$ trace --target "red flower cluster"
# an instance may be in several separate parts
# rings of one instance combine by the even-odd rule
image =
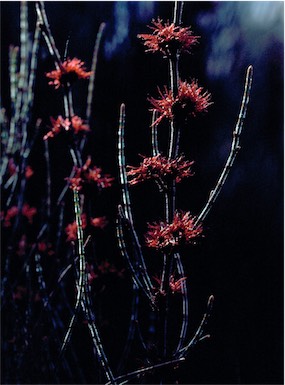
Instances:
[[[82,190],[83,184],[88,183],[96,183],[99,188],[104,188],[111,187],[114,180],[115,179],[108,174],[102,174],[102,169],[96,166],[90,167],[91,163],[91,158],[89,155],[85,163],[81,168],[77,168],[75,176],[72,178],[66,178],[70,183],[70,188],[73,189]]]
[[[84,62],[77,58],[68,59],[62,63],[61,69],[56,70],[46,73],[46,78],[53,79],[48,84],[54,86],[57,90],[60,86],[64,86],[69,83],[71,84],[78,79],[85,79],[89,78],[92,72],[87,72],[84,66]]]
[[[76,221],[75,221],[65,227],[65,231],[67,235],[67,237],[66,241],[73,241],[77,240],[77,226]],[[108,223],[108,222],[105,216],[103,217],[99,217],[91,218],[90,221],[91,226],[96,227],[102,229],[106,227]],[[87,218],[85,213],[84,212],[81,216],[82,224],[82,229],[85,229],[87,226]]]
[[[88,275],[88,280],[89,284],[93,284],[91,283],[100,276],[108,274],[114,274],[119,277],[122,278],[124,277],[124,273],[125,269],[118,270],[115,266],[115,265],[107,261],[102,261],[97,267],[97,271],[95,271],[93,264],[86,264],[86,267]]]
[[[181,115],[180,116],[186,119],[186,118],[191,116],[196,117],[196,115],[202,112],[206,112],[208,107],[213,103],[209,101],[211,98],[211,94],[203,90],[203,88],[198,86],[197,82],[193,80],[191,84],[186,82],[179,81],[178,94],[175,98],[173,92],[164,87],[164,93],[159,89],[158,89],[161,99],[156,99],[152,97],[148,99],[153,106],[152,111],[156,111],[160,115],[157,119],[153,124],[154,125],[160,123],[164,118],[172,120],[177,116]]]
[[[66,241],[76,241],[77,239],[77,226],[76,221],[75,221],[65,227],[65,231],[67,235],[67,237]],[[87,225],[86,214],[83,213],[81,216],[82,224],[82,229],[85,229]]]
[[[127,166],[131,170],[127,172],[128,177],[130,177],[129,185],[134,185],[149,179],[165,180],[167,178],[171,178],[175,179],[176,183],[181,182],[183,178],[189,177],[193,175],[191,168],[194,162],[184,160],[184,156],[180,156],[174,159],[170,160],[160,154],[156,156],[147,158],[145,157],[139,167]]]
[[[13,158],[10,158],[8,162],[8,172],[10,176],[13,176],[17,171],[17,167],[15,163],[14,162]],[[32,168],[28,164],[25,169],[25,176],[28,180],[34,173],[34,172]]]
[[[170,275],[169,282],[169,287],[172,293],[181,293],[182,289],[182,282],[186,280],[187,278],[188,277],[183,277],[177,280],[175,280],[174,275]],[[161,283],[161,279],[157,277],[153,277],[154,280],[158,283],[159,287],[159,289],[155,288],[154,289],[156,292],[161,294],[163,295],[167,294],[165,292],[160,290]]]
[[[77,134],[80,132],[86,132],[90,131],[89,125],[85,124],[83,120],[79,117],[75,115],[71,118],[71,122],[68,118],[64,119],[62,116],[58,116],[57,120],[50,116],[50,118],[52,126],[50,131],[43,137],[43,140],[48,140],[46,139],[52,138],[58,134],[62,131],[66,131],[73,130],[74,133]]]
[[[6,214],[5,216],[3,212],[2,215],[2,219],[4,219],[4,227],[10,227],[11,225],[11,219],[18,215],[19,211],[17,206],[13,206],[9,209],[8,209]],[[21,212],[23,216],[27,218],[29,223],[32,224],[33,222],[33,218],[36,214],[37,213],[37,209],[33,207],[31,207],[26,203],[25,203],[22,208]]]
[[[184,27],[177,26],[173,23],[169,25],[169,22],[163,24],[163,20],[159,19],[157,21],[153,20],[152,21],[153,26],[148,27],[153,30],[153,34],[141,34],[137,36],[143,40],[144,40],[144,45],[148,48],[146,52],[160,52],[167,56],[168,56],[179,51],[189,52],[191,47],[192,46],[197,43],[199,37],[192,34],[190,27]]]
[[[158,250],[164,250],[186,244],[191,244],[195,243],[196,238],[202,234],[202,226],[200,225],[195,228],[194,227],[195,218],[191,216],[189,212],[181,212],[175,211],[173,222],[169,224],[165,222],[161,222],[148,225],[149,229],[148,233],[146,235],[146,245],[149,247],[154,248]]]

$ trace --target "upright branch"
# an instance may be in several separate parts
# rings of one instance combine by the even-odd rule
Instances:
[[[197,218],[194,225],[196,227],[203,222],[208,214],[222,189],[228,176],[233,164],[240,149],[240,136],[242,132],[243,124],[246,116],[247,108],[249,101],[250,92],[252,83],[253,71],[253,66],[251,65],[247,68],[244,90],[243,96],[237,122],[235,128],[233,132],[233,136],[231,148],[228,158],[216,185],[213,190],[211,190],[208,200],[201,212]]]
[[[97,70],[97,65],[99,49],[103,34],[106,25],[105,23],[101,23],[98,31],[94,48],[93,55],[91,70],[91,74],[88,87],[87,105],[86,114],[86,118],[88,122],[90,124],[90,120],[92,107],[93,96],[94,92],[95,78]]]

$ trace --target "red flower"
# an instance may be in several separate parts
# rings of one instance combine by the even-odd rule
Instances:
[[[50,256],[54,254],[56,253],[52,250],[52,244],[48,242],[48,243],[44,241],[42,241],[37,243],[38,251],[43,253],[46,252]]]
[[[68,131],[70,128],[70,121],[67,119],[63,119],[62,115],[57,117],[59,118],[55,119],[52,117],[50,117],[51,123],[52,123],[52,127],[50,131],[43,137],[43,140],[48,140],[46,139],[51,138],[58,134],[63,130]]]
[[[202,227],[200,224],[196,229],[194,226],[195,218],[191,216],[189,212],[179,212],[175,211],[173,222],[169,224],[165,222],[161,222],[148,225],[149,229],[148,233],[146,235],[146,243],[148,247],[154,248],[158,250],[164,250],[176,247],[180,245],[187,244],[191,244],[195,243],[196,238],[202,234]]]
[[[13,299],[16,300],[21,300],[25,297],[27,293],[27,289],[25,287],[21,286],[17,286],[14,292],[13,293]]]
[[[85,124],[83,120],[79,117],[75,115],[71,118],[71,122],[68,118],[65,119],[64,120],[62,116],[58,116],[57,120],[51,117],[50,119],[52,124],[52,128],[51,129],[43,138],[43,140],[46,140],[55,136],[61,132],[62,131],[66,131],[73,130],[74,133],[77,134],[80,132],[86,132],[90,131],[89,125]]]
[[[153,34],[141,34],[137,36],[143,40],[144,40],[144,44],[148,49],[145,51],[150,52],[161,52],[165,55],[168,56],[179,51],[189,52],[191,47],[192,46],[197,43],[199,37],[192,34],[190,27],[183,27],[177,26],[173,23],[169,25],[169,22],[163,24],[163,20],[159,19],[157,21],[151,20],[154,27],[150,26],[149,28],[153,30]]]
[[[33,218],[36,214],[37,213],[37,209],[33,207],[31,207],[27,204],[25,203],[23,206],[22,211],[22,215],[26,217],[27,218],[29,223],[32,224],[33,220]]]
[[[17,215],[18,214],[18,210],[17,206],[12,206],[9,210],[8,208],[6,215],[4,219],[4,227],[10,227],[11,225],[11,219]]]
[[[17,171],[17,167],[14,162],[13,158],[10,158],[8,162],[8,172],[10,176],[14,175]]]
[[[108,174],[102,174],[102,169],[96,166],[90,167],[91,163],[91,157],[89,156],[84,164],[81,168],[77,168],[75,176],[72,178],[66,178],[70,183],[70,189],[77,189],[78,191],[82,188],[84,184],[96,183],[99,188],[104,188],[111,187],[114,180],[115,179]]]
[[[171,275],[170,278],[169,282],[169,286],[173,294],[176,293],[174,292],[180,293],[182,289],[182,282],[186,280],[187,278],[188,277],[183,277],[179,279],[176,282],[173,275]]]
[[[86,132],[90,131],[89,125],[85,124],[81,118],[76,115],[71,118],[72,127],[74,131],[75,134],[78,134],[80,132]]]
[[[102,216],[104,217],[99,217],[91,218],[91,224],[92,226],[97,227],[101,229],[105,228],[108,223],[108,219],[107,221],[106,216]]]
[[[27,238],[25,234],[23,234],[18,244],[18,248],[16,252],[17,255],[20,256],[24,256],[26,254],[27,244]]]
[[[186,118],[191,116],[196,117],[197,114],[203,112],[207,112],[207,108],[213,103],[209,101],[211,98],[211,94],[203,90],[203,88],[198,86],[197,82],[193,80],[191,84],[185,82],[179,81],[178,94],[175,98],[171,90],[168,90],[166,86],[164,88],[164,93],[159,89],[158,89],[161,99],[156,99],[152,97],[148,99],[153,106],[152,111],[156,111],[160,115],[157,120],[153,123],[154,125],[159,123],[165,118],[171,120],[178,117],[186,119]]]
[[[175,179],[176,183],[181,182],[183,178],[189,177],[193,175],[191,168],[194,162],[186,161],[184,160],[184,156],[180,156],[174,159],[168,159],[160,154],[156,156],[147,158],[148,157],[144,157],[143,161],[139,167],[127,166],[131,170],[126,173],[130,179],[129,184],[130,182],[131,186],[150,179],[164,180],[169,177]]]
[[[77,239],[77,226],[76,221],[75,221],[65,227],[65,231],[67,235],[67,237],[66,241],[76,241]],[[85,229],[87,225],[86,216],[87,215],[83,213],[81,216],[82,224],[82,229]]]
[[[180,293],[182,289],[182,282],[186,280],[187,278],[188,277],[183,277],[175,281],[174,276],[175,275],[170,275],[169,282],[169,287],[172,293],[174,294],[175,292]],[[156,294],[160,294],[164,296],[166,295],[165,291],[163,290],[161,290],[161,284],[162,280],[156,276],[153,277],[153,278],[156,282],[158,284],[158,288],[155,287],[153,288],[156,293]]]
[[[89,78],[92,72],[87,72],[84,66],[84,62],[77,58],[69,59],[64,61],[61,68],[47,73],[46,75],[49,79],[53,79],[48,84],[54,86],[57,90],[60,86],[64,86],[69,83],[71,84],[78,79],[85,79]]]
[[[26,165],[25,172],[25,176],[28,180],[34,173],[34,172],[32,168],[28,165],[27,167]]]

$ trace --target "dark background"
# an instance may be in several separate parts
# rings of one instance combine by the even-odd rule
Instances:
[[[189,56],[182,56],[180,70],[182,79],[199,79],[199,83],[211,92],[214,103],[208,114],[192,122],[182,134],[181,149],[189,159],[195,160],[195,177],[189,182],[183,182],[178,189],[178,208],[196,213],[201,209],[223,166],[230,148],[232,132],[238,114],[246,68],[251,63],[254,68],[252,94],[241,142],[242,148],[221,194],[204,225],[206,236],[190,258],[185,252],[188,282],[192,299],[192,326],[193,332],[204,310],[208,295],[215,294],[215,304],[209,327],[212,338],[193,350],[180,372],[180,381],[185,383],[246,384],[283,384],[283,103],[283,2],[186,2],[184,7],[183,22],[185,26],[191,25],[195,34],[201,36],[200,43]],[[116,157],[116,134],[120,102],[126,103],[126,155],[128,164],[137,165],[140,159],[137,154],[150,155],[149,105],[146,99],[148,95],[157,96],[157,87],[168,83],[167,64],[159,55],[145,54],[142,45],[136,37],[138,33],[146,33],[151,20],[159,16],[165,20],[172,18],[173,2],[46,2],[46,10],[59,51],[63,53],[66,40],[70,35],[69,57],[80,57],[90,69],[96,33],[102,20],[107,23],[99,56],[92,120],[92,134],[87,149],[105,171],[117,176]],[[1,2],[2,100],[4,106],[8,106],[7,53],[9,44],[19,44],[19,2]],[[49,117],[63,113],[60,96],[48,87],[44,73],[54,68],[45,48],[41,48],[35,108],[34,114],[48,123]],[[138,229],[143,232],[146,222],[156,220],[160,214],[159,198],[150,185],[133,189],[133,201]],[[54,182],[53,193],[56,197],[62,186],[66,163],[55,150],[54,157]],[[74,91],[75,112],[83,118],[86,104],[86,87],[81,83]],[[118,193],[116,189],[103,205],[102,212],[115,216]],[[128,307],[122,299],[114,310],[116,322]],[[33,155],[41,173],[41,145]],[[31,23],[34,19],[33,3],[29,2]],[[107,251],[116,253],[114,243]]]

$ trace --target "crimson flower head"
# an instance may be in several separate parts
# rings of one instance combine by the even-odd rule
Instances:
[[[165,222],[160,222],[148,225],[149,229],[148,233],[146,235],[146,245],[149,247],[154,248],[158,250],[165,251],[182,245],[189,244],[194,244],[196,240],[202,233],[202,226],[200,225],[194,228],[195,218],[188,212],[183,212],[175,211],[173,222],[169,224]]]
[[[91,218],[90,222],[92,226],[102,229],[103,229],[107,226],[108,222],[108,221],[106,217],[107,216],[101,216],[103,217],[99,217]]]
[[[91,158],[89,155],[84,165],[80,168],[76,168],[76,172],[74,178],[65,178],[69,181],[71,189],[75,189],[79,191],[81,190],[84,184],[90,184],[95,183],[100,188],[106,188],[111,187],[114,180],[115,179],[108,174],[103,174],[102,169],[96,166],[91,167]]]
[[[66,241],[76,241],[77,239],[77,226],[76,221],[74,221],[66,226],[65,231],[67,237]],[[87,222],[86,215],[84,212],[81,216],[82,224],[82,229],[85,229],[87,225]]]
[[[71,122],[68,118],[64,119],[62,116],[58,116],[56,120],[52,117],[50,117],[51,122],[52,126],[50,131],[43,137],[43,140],[48,140],[46,139],[52,138],[57,135],[61,132],[68,131],[72,131],[76,134],[80,133],[81,132],[86,132],[90,131],[89,125],[85,124],[83,120],[79,117],[79,116],[75,115],[71,118]]]
[[[22,208],[22,215],[26,217],[27,218],[29,223],[32,224],[33,222],[33,218],[37,213],[37,209],[35,207],[31,207],[26,203],[25,203]]]
[[[153,26],[148,27],[153,31],[152,34],[141,34],[137,36],[143,40],[148,52],[160,52],[169,57],[170,56],[178,51],[181,52],[189,52],[191,47],[197,43],[199,37],[192,34],[190,27],[183,27],[177,26],[173,23],[169,24],[169,22],[165,23],[159,17],[157,21],[153,20],[152,21]]]
[[[193,176],[191,168],[194,162],[185,160],[184,156],[180,156],[174,159],[168,159],[160,154],[153,157],[144,157],[143,161],[139,167],[127,166],[130,170],[126,173],[130,179],[129,181],[130,185],[134,185],[149,179],[155,179],[160,181],[164,181],[170,178],[175,179],[176,183],[183,181],[181,180],[188,177]]]
[[[181,293],[182,289],[182,282],[186,280],[187,278],[188,277],[184,277],[177,279],[179,280],[175,280],[173,273],[169,278],[169,287],[172,293],[172,294],[177,293]],[[161,285],[162,281],[160,277],[154,276],[153,278],[158,286],[158,289],[157,287],[153,287],[153,288],[157,295],[158,294],[165,296],[166,294],[164,290],[161,290]]]
[[[173,275],[171,275],[169,281],[169,286],[173,294],[176,292],[179,293],[181,293],[182,289],[182,282],[186,280],[187,278],[188,277],[183,277],[177,280],[176,281]]]
[[[46,78],[52,79],[48,84],[54,86],[56,90],[61,86],[65,86],[69,83],[70,84],[74,83],[77,79],[88,79],[93,72],[87,72],[84,66],[84,62],[77,58],[68,59],[61,64],[63,65],[59,69],[46,73]]]
[[[208,107],[212,104],[211,99],[211,94],[206,91],[201,87],[199,87],[197,83],[194,79],[190,84],[186,82],[179,81],[178,93],[176,97],[174,96],[172,91],[168,90],[165,85],[163,93],[159,88],[160,99],[156,99],[152,97],[148,99],[153,106],[152,111],[156,111],[159,115],[157,119],[153,124],[154,125],[159,123],[165,118],[170,120],[177,119],[185,120],[189,117],[196,117],[198,113],[207,112]]]

